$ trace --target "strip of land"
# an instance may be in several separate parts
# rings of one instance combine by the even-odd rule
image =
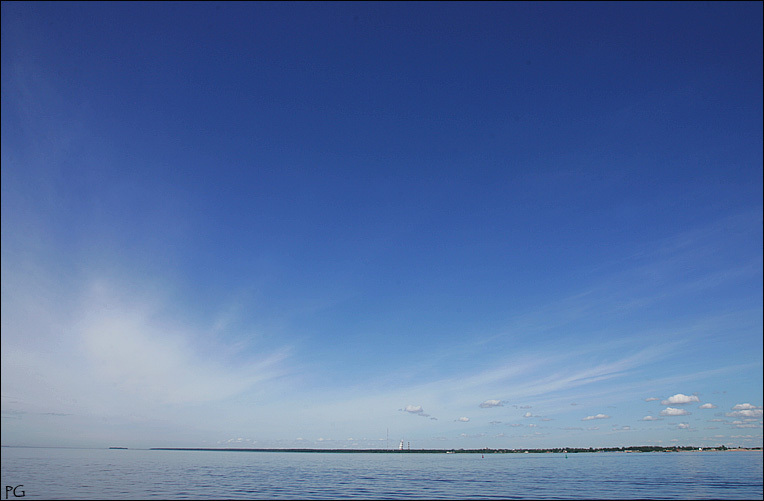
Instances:
[[[343,449],[280,448],[188,448],[156,447],[149,450],[192,451],[222,451],[245,452],[287,452],[310,453],[389,453],[398,454],[421,453],[435,454],[442,453],[466,453],[495,454],[518,453],[591,453],[614,452],[627,453],[662,452],[700,451],[717,451],[762,450],[762,447],[752,448],[728,448],[724,446],[714,447],[702,447],[686,446],[672,447],[650,446],[634,446],[632,447],[595,448],[560,448],[538,449],[493,449],[487,448],[477,449]]]

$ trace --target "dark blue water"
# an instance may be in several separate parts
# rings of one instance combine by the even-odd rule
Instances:
[[[761,452],[602,453],[564,454],[446,454],[358,454],[56,449],[6,448],[2,449],[2,481],[4,486],[22,485],[26,498],[66,499],[197,499],[201,498],[320,499],[352,498],[379,499],[529,499],[762,499],[763,457]]]

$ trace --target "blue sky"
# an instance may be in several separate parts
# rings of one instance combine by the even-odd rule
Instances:
[[[2,3],[2,445],[111,446],[387,447],[405,439],[413,448],[614,446],[638,444],[762,445],[762,3]]]

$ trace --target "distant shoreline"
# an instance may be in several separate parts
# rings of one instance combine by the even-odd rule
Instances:
[[[541,449],[407,449],[324,449],[302,448],[193,448],[159,447],[150,448],[149,450],[180,451],[206,451],[229,452],[283,452],[306,453],[340,453],[405,454],[423,453],[434,454],[477,454],[546,453],[562,453],[566,454],[579,453],[602,453],[606,452],[627,453],[661,452],[718,451],[762,451],[762,447],[750,448],[742,448],[692,447],[688,446],[674,447],[636,446],[624,448],[563,448]]]
[[[310,453],[363,453],[410,454],[421,453],[436,454],[469,453],[473,454],[544,453],[561,453],[565,454],[582,453],[632,453],[655,452],[739,452],[762,452],[762,447],[707,447],[687,446],[669,447],[647,446],[615,447],[611,448],[557,448],[535,449],[493,449],[489,448],[477,449],[333,449],[298,448],[229,448],[175,447],[154,447],[150,448],[138,447],[133,448],[117,446],[105,447],[40,446],[14,445],[0,445],[4,448],[59,449],[108,450],[204,451],[231,452],[287,452]]]

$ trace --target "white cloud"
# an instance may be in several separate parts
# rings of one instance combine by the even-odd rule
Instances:
[[[659,415],[666,416],[681,416],[690,415],[691,413],[684,409],[680,409],[669,407],[667,407],[667,408],[661,411]]]
[[[470,418],[466,417],[461,417],[454,421],[461,422],[469,422],[470,420]]]
[[[422,406],[420,405],[414,406],[416,405],[407,405],[403,410],[406,412],[414,414],[420,414],[424,412]]]
[[[690,424],[688,423],[680,423],[676,426],[680,429],[690,429]]]
[[[649,415],[642,417],[641,421],[655,421],[660,419],[661,418],[657,418],[650,415]]]
[[[745,423],[738,421],[736,421],[732,424],[737,428],[761,428],[763,424],[759,423],[749,422]]]
[[[216,443],[220,444],[235,444],[252,443],[256,443],[256,441],[248,438],[243,438],[240,437],[236,438],[232,438],[225,440],[221,440]]]
[[[479,405],[479,407],[484,408],[489,408],[494,407],[503,406],[502,400],[498,400],[492,399],[491,400],[487,400],[483,402]]]
[[[699,409],[712,409],[717,408],[717,406],[713,404],[709,403],[706,403],[699,406]]]
[[[647,402],[656,401],[660,400],[659,398],[655,397],[650,397],[643,399]]]
[[[762,407],[760,406],[755,406],[749,403],[744,403],[742,404],[737,404],[731,408],[733,409],[731,410],[749,410],[762,409]]]
[[[694,395],[685,395],[681,393],[674,395],[665,400],[661,401],[661,405],[679,405],[686,404],[694,402],[699,402],[699,398]]]
[[[582,421],[592,420],[599,419],[609,419],[610,417],[611,416],[604,414],[600,413],[592,416],[588,416],[584,418],[582,418]]]
[[[411,414],[416,415],[422,417],[428,417],[432,420],[438,420],[430,416],[430,414],[424,413],[423,407],[420,405],[407,405],[404,409],[400,409]]]
[[[728,417],[749,418],[760,418],[763,416],[763,412],[761,408],[750,409],[738,410],[724,414]]]
[[[480,438],[485,436],[487,434],[483,433],[479,433],[470,435],[470,434],[465,433],[461,433],[460,436],[466,438]]]

